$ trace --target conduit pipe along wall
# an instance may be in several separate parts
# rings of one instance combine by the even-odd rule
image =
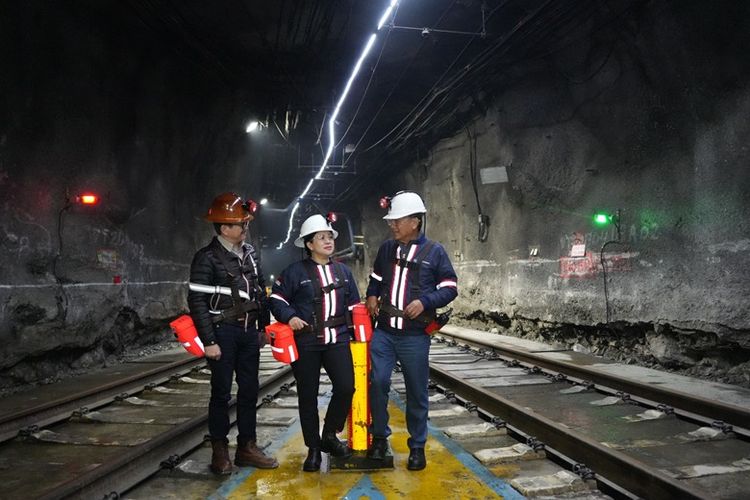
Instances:
[[[479,317],[521,330],[530,328],[603,354],[649,362],[658,361],[667,366],[705,371],[735,382],[748,383],[750,342],[750,178],[747,139],[750,135],[750,63],[743,51],[750,41],[747,30],[726,28],[750,23],[750,13],[743,2],[729,2],[726,9],[706,10],[702,5],[648,3],[605,37],[608,51],[594,51],[603,41],[601,33],[574,41],[543,59],[520,61],[505,69],[508,77],[488,93],[468,127],[472,135],[459,128],[445,134],[418,165],[412,164],[392,184],[423,193],[428,206],[428,235],[445,244],[459,273],[460,289],[457,310],[466,317]],[[378,192],[362,203],[369,260],[386,232],[376,208]],[[477,204],[471,181],[471,160],[487,178],[477,184],[478,200],[491,223],[485,243],[477,237]],[[594,212],[620,210],[621,237],[612,225],[598,228],[591,222]],[[610,318],[607,326],[600,248],[611,240],[604,251]],[[568,337],[554,327],[567,326]]]

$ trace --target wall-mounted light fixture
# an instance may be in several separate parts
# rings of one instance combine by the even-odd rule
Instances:
[[[93,193],[87,192],[88,193],[83,193],[75,197],[75,202],[78,204],[90,206],[97,205],[100,200],[99,196]]]
[[[618,209],[613,213],[602,211],[598,211],[594,213],[593,217],[593,221],[596,226],[603,227],[607,226],[613,223],[617,232],[617,241],[620,241],[621,238],[620,229],[621,209]]]
[[[265,126],[262,122],[255,120],[249,121],[246,127],[245,132],[249,134],[258,132],[262,130]]]

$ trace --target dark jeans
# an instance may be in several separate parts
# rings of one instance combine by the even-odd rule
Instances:
[[[310,448],[320,448],[318,405],[318,396],[321,366],[323,367],[331,380],[333,392],[325,417],[323,432],[337,432],[343,429],[351,407],[351,403],[354,392],[354,378],[351,351],[348,343],[341,344],[330,344],[323,346],[301,346],[298,360],[291,364],[297,384],[298,400],[300,419],[305,445]]]
[[[426,334],[422,335],[406,335],[392,334],[376,327],[370,345],[371,370],[370,375],[370,402],[372,421],[371,430],[374,438],[385,438],[391,435],[391,430],[388,425],[389,417],[387,409],[392,374],[396,361],[400,362],[406,389],[406,421],[409,434],[408,444],[409,448],[424,448],[427,437],[429,362],[430,336]]]
[[[217,360],[207,360],[211,371],[211,396],[209,404],[209,433],[212,439],[226,439],[230,427],[228,409],[234,372],[238,383],[237,406],[238,446],[244,446],[247,442],[256,440],[256,412],[259,382],[258,383],[259,353],[258,335],[255,327],[250,327],[246,330],[241,326],[221,324],[215,332],[216,340],[221,350],[221,358]]]

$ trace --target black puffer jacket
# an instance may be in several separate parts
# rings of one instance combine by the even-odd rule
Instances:
[[[259,331],[271,322],[267,297],[265,291],[265,282],[255,250],[251,244],[243,243],[244,259],[229,251],[214,237],[210,243],[195,254],[191,266],[189,282],[204,285],[230,287],[232,280],[237,284],[239,290],[245,292],[254,300],[258,301],[259,311],[257,318]],[[190,313],[202,342],[206,345],[215,344],[214,325],[211,318],[217,315],[208,312],[231,308],[233,304],[231,296],[199,292],[190,290],[188,294],[188,304]],[[236,323],[248,327],[255,326],[255,315],[251,313]],[[230,266],[229,272],[235,277],[230,277],[219,255],[220,251]]]

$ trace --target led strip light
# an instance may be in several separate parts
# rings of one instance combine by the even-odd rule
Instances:
[[[293,219],[299,207],[301,201],[309,192],[314,182],[321,179],[330,158],[333,152],[335,141],[335,133],[334,128],[336,119],[356,77],[360,70],[363,62],[369,53],[377,38],[378,33],[384,25],[398,2],[398,0],[391,0],[389,5],[382,15],[378,23],[376,31],[369,37],[352,71],[344,89],[330,118],[328,123],[329,137],[329,144],[321,166],[316,175],[310,179],[307,185],[303,191],[297,198],[291,211],[288,223],[288,229],[285,240],[278,244],[277,249],[281,249],[290,239],[293,226]]]

